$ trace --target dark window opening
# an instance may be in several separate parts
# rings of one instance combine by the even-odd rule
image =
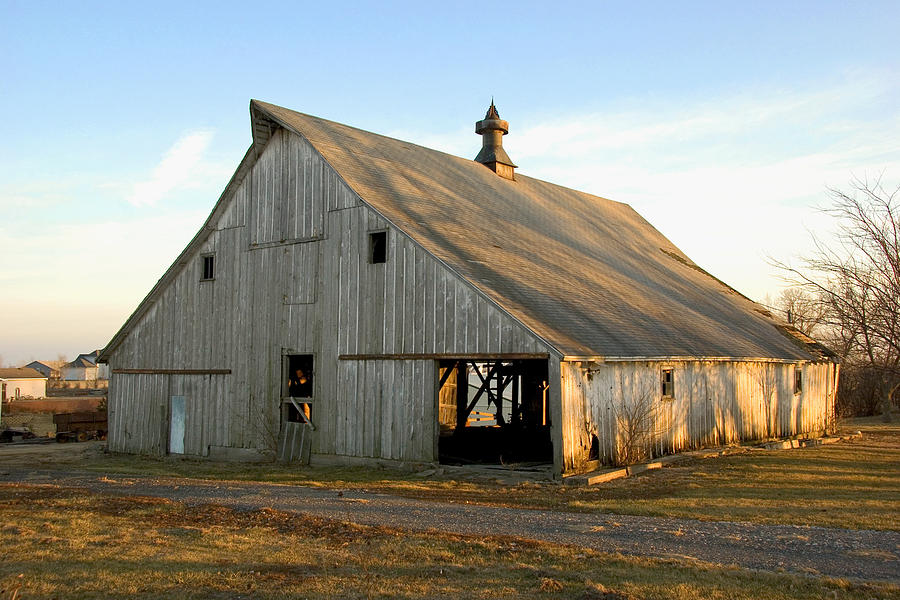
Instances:
[[[674,398],[674,377],[672,369],[662,369],[661,374],[661,393],[664,398]]]
[[[796,367],[794,373],[794,394],[800,394],[802,391],[802,372],[799,367]]]
[[[214,255],[203,255],[202,258],[202,273],[201,280],[210,280],[214,279]]]
[[[312,421],[311,407],[313,406],[309,403],[299,402],[289,402],[284,403],[285,409],[284,420],[288,422],[301,423],[306,423]]]
[[[597,436],[592,434],[591,437],[591,444],[589,452],[588,460],[590,461],[599,460],[599,441]]]
[[[438,417],[440,430],[438,444],[440,462],[444,464],[490,464],[545,465],[553,462],[547,360],[460,360],[442,360],[438,364],[439,404]]]
[[[387,255],[387,231],[380,231],[378,232],[373,232],[369,234],[369,262],[373,264],[386,263]]]
[[[311,398],[313,394],[313,355],[286,355],[285,358],[286,367],[285,396],[296,398]]]
[[[281,413],[281,425],[278,440],[277,459],[286,462],[299,461],[308,464],[313,442],[313,433],[316,429],[313,421],[312,406],[314,402],[314,354],[283,354]]]

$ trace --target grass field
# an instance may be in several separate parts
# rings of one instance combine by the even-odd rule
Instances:
[[[39,598],[266,598],[391,597],[644,599],[661,598],[895,598],[900,600],[900,586],[863,584],[815,576],[752,572],[733,567],[682,560],[656,560],[605,554],[578,548],[506,538],[478,538],[437,533],[418,534],[296,515],[268,509],[241,513],[219,506],[190,507],[168,500],[106,496],[50,485],[0,483],[0,600]],[[593,487],[576,487],[550,483],[505,484],[485,479],[454,480],[446,476],[425,478],[389,469],[315,469],[273,465],[243,465],[106,455],[86,445],[36,447],[18,458],[21,465],[91,470],[95,472],[226,480],[256,480],[291,484],[377,491],[424,499],[569,510],[900,530],[900,426],[869,421],[851,424],[865,433],[861,440],[820,447],[784,451],[744,450],[724,457],[690,460],[654,472]]]
[[[863,439],[824,446],[773,452],[752,447],[724,457],[693,459],[645,474],[590,487],[528,482],[511,485],[488,479],[454,479],[447,475],[425,478],[389,469],[353,468],[300,468],[273,464],[257,465],[212,463],[207,461],[159,459],[124,456],[95,455],[72,465],[98,472],[259,481],[377,491],[422,499],[576,511],[661,516],[866,529],[900,530],[900,424],[881,424],[876,418],[850,423],[851,430],[863,430]]]
[[[238,512],[219,506],[189,507],[169,500],[105,496],[55,486],[0,483],[0,599],[93,598],[413,598],[484,598],[673,599],[900,598],[900,586],[870,585],[810,576],[752,572],[731,567],[676,560],[653,560],[597,553],[577,548],[505,538],[478,538],[441,534],[413,534],[267,510]]]

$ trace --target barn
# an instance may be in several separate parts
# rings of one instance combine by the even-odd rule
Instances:
[[[109,366],[109,446],[112,451],[158,455],[178,454],[225,459],[269,458],[287,461],[551,465],[557,477],[636,457],[773,437],[819,434],[831,426],[838,369],[833,354],[700,268],[629,206],[522,175],[502,146],[509,127],[493,105],[475,127],[483,146],[473,161],[254,100],[250,104],[252,143],[202,228],[99,355]]]

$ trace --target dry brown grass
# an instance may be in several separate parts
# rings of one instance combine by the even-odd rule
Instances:
[[[0,598],[118,598],[376,598],[496,598],[699,599],[869,597],[900,599],[900,586],[866,585],[814,577],[758,573],[733,568],[675,560],[652,560],[603,554],[577,548],[505,538],[489,538],[439,534],[408,534],[396,529],[363,526],[266,509],[242,512],[214,505],[194,507],[163,499],[115,497],[44,485],[0,484],[0,549]]]
[[[353,468],[332,468],[326,469],[267,464],[258,465],[214,463],[200,460],[175,460],[128,456],[109,456],[96,451],[80,455],[83,445],[69,445],[64,448],[78,449],[74,456],[66,459],[57,446],[45,465],[52,468],[65,464],[71,468],[84,468],[97,472],[225,480],[260,481],[375,491],[428,500],[478,503],[518,507],[723,520],[849,528],[900,530],[900,424],[884,424],[874,418],[850,423],[851,430],[863,429],[863,439],[826,446],[791,450],[769,451],[750,448],[725,457],[693,459],[659,470],[591,487],[565,486],[554,483],[526,482],[515,484],[484,478],[421,477],[389,469]],[[26,464],[33,465],[42,459],[29,455]]]

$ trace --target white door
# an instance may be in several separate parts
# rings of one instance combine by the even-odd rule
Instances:
[[[185,396],[171,396],[170,403],[169,454],[184,454],[185,425]]]

